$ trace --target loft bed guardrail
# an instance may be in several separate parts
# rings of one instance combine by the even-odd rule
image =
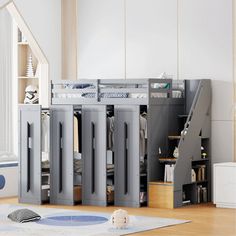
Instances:
[[[102,79],[100,80],[87,80],[67,81],[69,80],[52,81],[51,85],[52,91],[52,104],[94,104],[98,103],[103,104],[151,104],[166,98],[184,98],[184,81],[168,79],[130,79],[126,80],[120,79]]]

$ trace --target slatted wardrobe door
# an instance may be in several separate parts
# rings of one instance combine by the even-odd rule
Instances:
[[[106,195],[106,161],[107,131],[106,110],[106,106],[100,105],[95,106],[91,105],[82,106],[82,148],[83,170],[83,174],[82,178],[83,182],[83,193],[82,200],[83,204],[88,205],[93,205],[104,206],[107,204]]]
[[[42,200],[41,191],[41,105],[19,105],[19,149],[20,171],[19,202],[24,203],[41,204],[41,198]]]
[[[50,186],[51,190],[50,197],[50,202],[53,204],[57,204],[74,205],[74,191],[73,166],[73,162],[74,154],[73,156],[74,148],[74,125],[73,123],[74,119],[74,115],[73,106],[67,105],[55,105],[50,108],[51,119],[50,120],[50,130],[51,142],[50,149],[51,153],[50,170],[51,175]]]
[[[140,111],[139,106],[130,106],[120,105],[115,107],[115,133],[114,137],[115,147],[115,205],[119,206],[138,207],[140,206],[139,200],[140,188],[140,170],[139,143],[140,132],[139,119]]]

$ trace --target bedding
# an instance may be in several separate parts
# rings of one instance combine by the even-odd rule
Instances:
[[[95,98],[96,96],[95,90],[94,92],[83,92],[83,89],[95,89],[96,87],[92,84],[68,84],[64,85],[64,87],[66,92],[66,89],[82,89],[75,93],[56,93],[54,96],[57,98]],[[133,85],[100,85],[99,88],[111,88],[109,89],[116,88],[120,88],[121,92],[106,92],[100,93],[99,98],[147,98],[147,94],[145,93],[130,93],[122,92],[122,88],[137,88]],[[183,96],[183,88],[182,84],[178,83],[179,84],[173,84],[173,88],[172,95],[173,98],[182,98]],[[152,83],[151,86],[154,89],[170,89],[170,84],[168,83],[163,83],[157,82],[159,83]],[[166,98],[168,97],[167,92],[163,92],[161,93],[157,91],[158,92],[153,92],[151,95],[152,98]],[[143,84],[145,85],[138,86],[138,88],[147,88],[147,85]]]

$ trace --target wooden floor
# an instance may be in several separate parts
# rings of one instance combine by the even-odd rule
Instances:
[[[215,208],[215,206],[207,204],[208,205],[202,204],[204,205],[199,205],[189,206],[177,209],[171,210],[162,209],[144,208],[140,208],[136,209],[132,208],[122,208],[128,210],[129,214],[155,217],[161,217],[181,219],[191,220],[193,222],[189,223],[160,229],[139,233],[140,234],[131,234],[138,236],[140,235],[145,236],[149,235],[162,236],[201,236],[236,236],[236,210],[230,209],[223,209]],[[44,205],[41,207],[63,208],[67,209],[92,211],[105,212],[111,213],[118,207],[102,207],[80,206],[60,206]],[[0,199],[0,204],[17,204],[17,199],[13,198],[14,199]]]

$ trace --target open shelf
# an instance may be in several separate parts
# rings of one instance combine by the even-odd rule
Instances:
[[[156,181],[154,182],[149,182],[149,184],[153,184],[156,185],[154,184],[159,185],[173,185],[173,182],[168,182],[160,181]]]
[[[18,42],[18,45],[24,46],[28,46],[30,44],[27,42]]]

